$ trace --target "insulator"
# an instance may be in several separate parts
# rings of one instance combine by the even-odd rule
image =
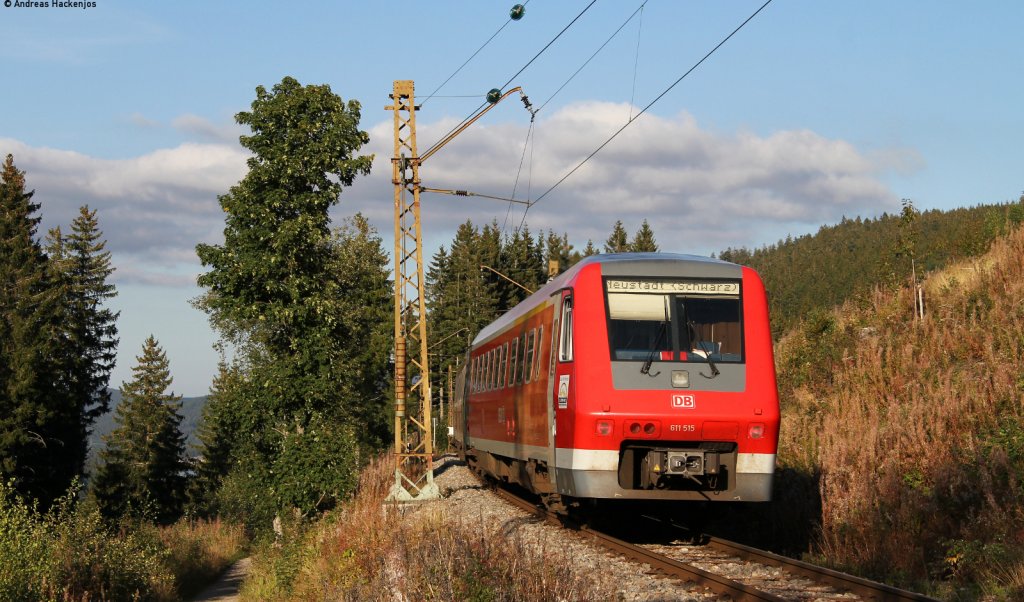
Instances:
[[[510,11],[510,18],[516,21],[520,20],[525,14],[525,6],[522,4],[515,4]]]

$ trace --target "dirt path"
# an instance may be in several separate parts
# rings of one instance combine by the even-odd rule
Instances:
[[[235,563],[216,581],[194,598],[192,602],[238,602],[238,592],[242,582],[248,573],[251,562],[251,558],[243,558]]]

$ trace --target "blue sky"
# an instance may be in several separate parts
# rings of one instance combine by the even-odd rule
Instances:
[[[126,381],[146,335],[154,334],[169,354],[177,393],[205,395],[217,362],[205,316],[188,305],[200,267],[193,251],[197,242],[219,242],[223,221],[216,199],[245,174],[245,157],[232,116],[251,104],[257,84],[269,87],[290,75],[305,84],[329,84],[343,99],[358,99],[376,158],[374,172],[343,193],[335,218],[363,211],[391,247],[390,113],[384,110],[394,79],[413,79],[423,108],[418,117],[421,149],[478,105],[486,91],[504,83],[588,5],[586,0],[532,0],[522,21],[511,23],[433,99],[423,100],[506,21],[511,3],[463,2],[138,2],[96,0],[91,8],[0,6],[0,154],[13,153],[41,205],[45,228],[69,223],[81,203],[96,208],[115,261],[121,347],[112,385]],[[849,217],[896,211],[903,197],[925,210],[1016,200],[1024,188],[1022,171],[1024,45],[1019,42],[1024,3],[776,0],[720,50],[664,97],[588,164],[529,211],[528,226],[565,232],[578,247],[603,241],[617,218],[632,232],[648,217],[663,250],[709,254],[731,246],[757,246]],[[502,104],[423,167],[425,185],[535,199],[759,7],[761,2],[598,1],[511,85],[521,85],[539,111],[528,146],[529,116],[514,98]],[[519,224],[521,211],[493,201],[425,195],[424,222],[430,252],[451,239],[459,222]],[[643,3],[643,8],[560,93],[557,88]]]

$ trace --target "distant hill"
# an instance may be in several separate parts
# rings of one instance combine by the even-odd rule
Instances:
[[[935,271],[954,261],[978,256],[986,252],[994,240],[1024,221],[1024,196],[1016,203],[983,205],[946,211],[932,210],[910,215],[884,215],[875,219],[843,219],[839,224],[821,227],[817,233],[784,240],[755,250],[729,248],[720,254],[721,259],[750,266],[760,273],[768,289],[773,330],[777,337],[794,325],[800,318],[869,293],[874,286],[907,282],[911,274],[911,249],[915,258],[914,266],[919,281],[925,273]]]
[[[186,397],[181,399],[182,408],[181,413],[183,417],[180,430],[187,436],[186,442],[189,455],[194,454],[198,442],[196,433],[208,396]],[[117,389],[111,389],[111,402],[110,411],[98,418],[95,424],[89,440],[89,465],[103,446],[102,437],[112,431],[115,427],[115,412],[122,399],[122,392]]]

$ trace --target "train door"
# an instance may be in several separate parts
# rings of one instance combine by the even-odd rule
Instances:
[[[558,442],[567,440],[571,435],[571,414],[574,410],[575,370],[573,360],[573,298],[571,289],[560,291],[560,299],[553,329],[552,378],[552,385],[549,389],[552,393],[548,406],[549,420],[549,435],[550,457],[552,461],[553,483],[557,492],[562,493],[566,485],[571,486],[571,480],[558,478]]]

